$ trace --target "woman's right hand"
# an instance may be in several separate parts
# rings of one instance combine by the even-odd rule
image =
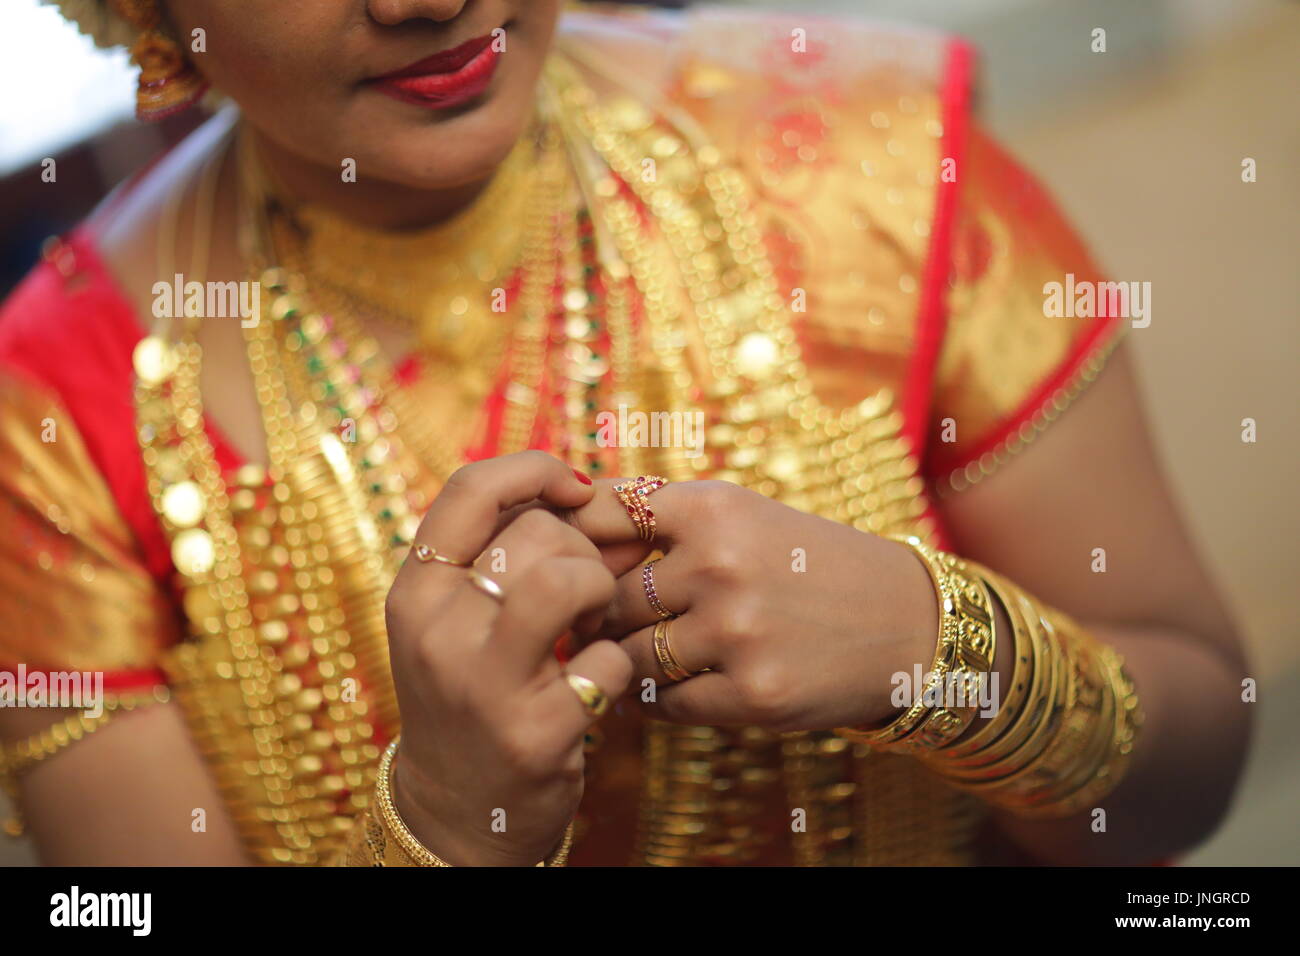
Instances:
[[[500,601],[474,586],[466,568],[408,557],[397,576],[385,602],[391,659],[403,727],[393,778],[394,801],[404,821],[421,843],[451,865],[532,865],[548,856],[560,841],[579,804],[583,789],[583,737],[593,721],[565,677],[566,672],[588,678],[612,700],[623,693],[632,675],[632,661],[613,641],[596,641],[562,667],[554,655],[555,642],[578,623],[588,628],[601,614],[614,594],[614,579],[587,537],[540,504],[563,510],[587,504],[595,490],[562,462],[546,453],[531,451],[469,464],[452,475],[427,512],[415,541],[461,562],[482,555],[477,569],[498,583],[505,596]]]

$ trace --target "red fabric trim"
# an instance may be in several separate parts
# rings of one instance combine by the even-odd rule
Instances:
[[[1106,315],[1099,311],[1096,317],[1075,319],[1082,328],[1048,377],[1033,387],[1016,408],[987,433],[968,446],[931,443],[928,473],[935,481],[944,481],[952,474],[998,448],[1046,405],[1058,389],[1070,383],[1084,363],[1118,333],[1122,317]],[[1052,238],[1054,255],[1058,256],[1064,272],[1073,272],[1077,281],[1102,282],[1106,275],[1098,268],[1085,244],[1066,220],[1052,197],[1035,176],[991,139],[972,129],[972,138],[978,134],[980,148],[987,152],[997,177],[1013,182],[1019,192],[1020,216],[1044,229]],[[1104,310],[1105,300],[1098,300],[1097,309]]]
[[[1108,343],[1122,320],[1121,316],[1103,316],[1099,315],[1072,347],[1066,359],[1041,384],[1034,388],[1020,407],[994,430],[968,449],[968,453],[943,465],[936,475],[936,480],[943,480],[953,472],[964,468],[984,455],[998,448],[1038,414],[1050,401],[1057,391],[1069,385],[1089,358]],[[1104,307],[1098,302],[1099,309]]]
[[[946,322],[946,292],[951,263],[951,240],[958,196],[958,182],[937,182],[928,254],[924,273],[914,337],[914,348],[903,389],[901,408],[904,417],[903,434],[909,438],[918,458],[924,454],[933,382]],[[960,181],[970,95],[972,50],[964,40],[953,39],[948,49],[941,91],[943,134],[941,141],[942,158],[954,158]]]
[[[940,92],[943,129],[940,159],[949,158],[956,160],[957,182],[937,181],[929,245],[915,327],[913,351],[903,386],[900,407],[903,420],[901,433],[907,439],[918,464],[918,471],[924,475],[929,415],[933,396],[933,383],[947,320],[946,292],[951,265],[953,225],[956,211],[970,103],[974,52],[966,41],[956,38],[949,42]],[[949,544],[943,524],[931,501],[927,499],[926,514],[934,523],[938,545],[944,547]]]

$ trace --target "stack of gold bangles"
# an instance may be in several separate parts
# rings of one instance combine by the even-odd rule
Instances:
[[[1094,639],[1068,617],[1044,607],[1009,582],[985,568],[931,548],[912,537],[896,539],[913,549],[930,573],[940,605],[940,633],[934,661],[915,700],[902,714],[880,728],[840,728],[839,733],[884,752],[912,754],[955,785],[1022,816],[1057,817],[1080,811],[1111,792],[1124,774],[1142,718],[1136,692],[1118,653]],[[993,600],[1003,607],[1012,630],[1014,662],[1010,689],[995,698],[996,711],[976,729],[972,729],[981,708],[981,683],[991,679],[998,639]]]

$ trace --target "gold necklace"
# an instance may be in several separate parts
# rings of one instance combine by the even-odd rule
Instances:
[[[527,135],[520,140],[472,204],[449,220],[421,230],[387,231],[358,225],[320,206],[291,204],[264,173],[261,187],[267,206],[267,219],[274,225],[278,263],[302,275],[320,303],[365,315],[414,332],[424,351],[459,367],[487,363],[498,353],[505,330],[500,313],[493,310],[495,290],[503,290],[523,251],[520,232],[502,226],[522,221],[532,200],[537,174],[535,150]]]
[[[635,279],[643,306],[644,337],[651,353],[640,355],[640,398],[658,409],[707,409],[710,455],[690,461],[675,453],[656,453],[646,469],[676,477],[703,472],[741,484],[791,505],[872,532],[930,534],[922,482],[888,390],[838,413],[821,404],[813,391],[745,182],[702,137],[690,118],[667,103],[655,103],[657,115],[617,92],[599,99],[568,60],[556,56],[547,66],[572,128],[606,163],[611,180],[596,184],[604,218]],[[768,765],[775,746],[790,805],[806,810],[807,829],[792,842],[802,864],[872,862],[880,851],[878,807],[896,807],[915,782],[898,762],[870,765],[832,733],[798,733],[776,740],[769,734],[650,723],[646,736],[646,764],[639,852],[646,862],[670,865],[719,858],[744,859],[756,845],[744,780],[728,779],[736,763],[756,768]],[[936,858],[959,852],[978,810],[974,802],[932,793],[916,780],[920,824],[908,836],[922,842]],[[643,158],[657,157],[657,176],[643,177]],[[708,771],[684,778],[681,766],[709,767]],[[642,210],[654,220],[657,236],[646,232]],[[715,795],[720,790],[736,794],[725,808]],[[672,280],[680,281],[684,295],[670,295]],[[620,79],[588,63],[618,85]],[[688,842],[678,834],[698,833]]]
[[[497,328],[512,328],[508,350],[503,342],[486,357],[480,356],[473,362],[439,364],[457,386],[458,407],[446,410],[451,421],[433,428],[420,428],[432,410],[425,408],[420,416],[404,416],[401,425],[413,438],[418,430],[424,437],[413,444],[431,448],[447,431],[454,431],[455,418],[480,406],[499,371],[504,353],[509,381],[498,452],[516,451],[528,446],[536,427],[555,290],[560,286],[558,249],[564,222],[573,214],[566,211],[567,169],[552,125],[543,128],[532,164],[537,171],[531,202],[524,223],[521,271],[512,296],[505,298],[506,312],[492,314]],[[306,330],[305,346],[323,343],[308,356],[313,377],[336,373],[338,367],[377,394],[392,399],[403,391],[394,385],[393,374],[372,338],[364,333],[351,310],[326,296],[321,296],[305,275],[290,270],[288,283],[296,297],[279,306],[293,313],[295,331]],[[427,464],[443,480],[449,472],[448,463],[459,456],[459,444],[452,455],[442,452]],[[332,396],[341,382],[317,384],[304,397],[319,403]],[[271,254],[261,254],[262,261],[284,259],[274,242],[277,232],[265,246]],[[321,333],[322,324],[332,325],[329,336]],[[370,402],[377,407],[383,403],[376,398]],[[318,313],[303,318],[298,313]],[[426,372],[422,380],[434,378]]]
[[[925,531],[917,519],[924,503],[887,394],[835,415],[815,402],[773,279],[743,181],[679,126],[603,104],[558,56],[546,80],[569,146],[601,157],[600,172],[575,163],[598,228],[608,229],[612,243],[599,251],[601,303],[609,337],[609,380],[630,399],[656,409],[709,409],[711,455],[693,462],[671,449],[619,449],[621,472],[715,473],[811,511],[871,530]],[[199,532],[209,535],[210,566],[187,571],[186,612],[200,640],[177,651],[172,669],[210,747],[221,756],[219,776],[241,795],[237,807],[273,859],[303,861],[327,846],[341,808],[321,797],[324,779],[335,787],[336,766],[303,765],[303,734],[318,734],[325,718],[361,744],[348,748],[359,800],[372,776],[373,740],[345,723],[385,708],[349,710],[337,699],[299,701],[293,671],[263,621],[252,619],[245,573],[225,531],[231,509],[201,429],[196,382],[197,346],[178,350],[188,371],[159,389],[142,380],[139,399],[151,494],[163,515],[175,485],[198,473],[206,496],[197,518],[171,508],[187,525],[164,521],[180,566]],[[366,488],[368,477],[401,478],[403,451],[368,471],[365,456],[397,431],[399,389],[353,421],[365,444],[341,442],[327,400],[373,383],[383,363],[363,355],[361,382],[347,382],[348,365],[324,351],[332,335],[295,275],[268,273],[277,334],[266,337],[258,400],[278,418],[285,465],[274,489],[293,514],[285,523],[326,555],[316,583],[303,565],[289,587],[322,608],[319,653],[337,676],[357,669],[356,657],[382,659],[382,580],[388,555],[382,497],[396,495],[392,487]],[[808,831],[793,842],[804,863],[872,860],[876,849],[862,836],[879,831],[879,806],[857,795],[899,779],[897,765],[862,760],[831,734],[794,734],[778,740],[768,733],[652,724],[648,727],[640,852],[652,864],[743,858],[755,847],[753,788],[782,763],[791,805],[807,809]],[[519,319],[507,364],[511,386],[500,450],[530,442],[540,417],[569,424],[568,455],[585,455],[578,407],[593,399],[573,374],[603,346],[591,337],[547,371],[548,341],[560,330],[546,302],[565,297],[588,260],[540,242],[533,250],[547,277],[528,284],[530,306]],[[941,821],[959,817],[933,808],[932,787],[912,801],[926,812],[925,837],[945,847],[956,839]],[[642,181],[640,157],[659,156],[659,182]],[[558,214],[530,216],[556,242]],[[296,396],[306,392],[313,414],[295,416]],[[542,391],[564,397],[558,406],[539,407]],[[256,730],[264,718],[277,724],[271,733]],[[323,364],[313,372],[304,363],[314,354]],[[288,753],[287,771],[275,760]]]

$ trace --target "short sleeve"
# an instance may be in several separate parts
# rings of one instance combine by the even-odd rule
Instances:
[[[969,132],[954,224],[946,326],[935,377],[927,453],[928,471],[941,493],[962,489],[986,477],[1035,439],[1097,375],[1127,322],[1119,321],[1119,285],[1105,281],[1080,240],[1039,184],[977,126]]]
[[[21,372],[0,364],[0,667],[23,664],[32,669],[105,670],[107,682],[146,683],[148,675],[156,675],[161,651],[178,639],[179,618],[162,585],[151,575],[104,479],[94,465],[73,419],[50,389]]]

